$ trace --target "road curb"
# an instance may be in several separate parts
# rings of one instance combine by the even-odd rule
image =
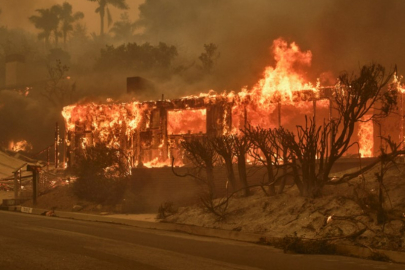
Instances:
[[[98,215],[73,212],[55,211],[53,213],[55,217],[80,220],[121,224],[142,228],[151,229],[181,232],[200,236],[215,237],[219,238],[246,242],[257,243],[263,242],[264,238],[268,244],[269,243],[279,242],[282,238],[272,237],[273,238],[259,234],[227,230],[215,228],[202,227],[194,225],[181,224],[177,223],[159,222],[154,222],[112,217],[107,215]],[[336,245],[336,250],[338,254],[358,257],[363,258],[372,258],[376,255],[386,256],[392,262],[405,264],[405,253],[403,252],[368,248],[356,246],[340,245]],[[18,206],[10,206],[5,210],[37,215],[45,215],[50,210]]]

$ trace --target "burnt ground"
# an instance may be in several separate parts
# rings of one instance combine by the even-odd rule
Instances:
[[[238,195],[231,198],[223,216],[219,217],[199,205],[193,205],[177,208],[176,213],[166,217],[165,221],[215,228],[248,232],[259,233],[269,238],[274,237],[294,236],[312,239],[327,239],[333,242],[353,244],[373,248],[405,251],[405,164],[390,169],[384,178],[384,208],[385,212],[383,224],[378,224],[377,211],[378,193],[379,187],[375,174],[379,170],[379,166],[365,174],[346,183],[335,186],[325,186],[320,197],[316,198],[304,198],[299,196],[296,186],[287,187],[284,193],[271,197],[266,196],[262,190],[258,188],[252,190],[253,195],[246,197]],[[121,209],[119,205],[101,205],[77,199],[72,193],[69,185],[64,185],[56,188],[38,198],[36,208],[55,209],[59,211],[77,211],[95,214],[104,213],[119,213]],[[81,205],[81,209],[72,210],[75,205]],[[24,206],[32,206],[32,201],[27,201]]]

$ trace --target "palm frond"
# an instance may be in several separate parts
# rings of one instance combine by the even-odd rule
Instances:
[[[126,2],[125,0],[107,0],[107,3],[110,4],[115,7],[119,9],[129,9],[129,7]]]

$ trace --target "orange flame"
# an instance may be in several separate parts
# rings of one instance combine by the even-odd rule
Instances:
[[[148,162],[143,163],[143,166],[149,168],[156,168],[167,167],[171,167],[171,161],[168,159],[162,162],[163,161],[159,161],[159,157],[157,157],[152,160]],[[174,161],[176,162],[172,165],[175,167],[181,167],[185,165],[181,162],[182,161],[177,160]]]
[[[168,134],[191,134],[206,133],[206,109],[197,109],[195,110],[189,109],[184,110],[168,111]]]
[[[119,141],[122,130],[128,139],[135,131],[142,119],[142,108],[140,103],[133,102],[135,103],[109,104],[98,104],[92,103],[80,105],[73,105],[64,107],[62,113],[66,123],[67,131],[76,131],[76,125],[85,124],[87,131],[91,131],[93,134],[94,143],[97,142],[105,143],[111,147],[115,147],[119,146]],[[86,145],[88,145],[89,141],[85,141]]]
[[[24,151],[28,151],[33,149],[32,145],[25,140],[21,140],[16,142],[12,141],[9,142],[9,146],[8,149],[14,152]]]
[[[245,88],[235,96],[235,105],[233,108],[233,117],[236,130],[242,129],[247,122],[253,126],[260,126],[264,128],[273,128],[281,124],[277,118],[278,113],[277,110],[278,103],[292,103],[294,100],[293,92],[306,90],[316,97],[318,90],[310,83],[305,82],[304,78],[294,68],[299,65],[310,66],[312,57],[311,51],[302,52],[295,43],[289,44],[281,38],[273,42],[272,48],[276,65],[275,67],[269,66],[264,70],[263,77],[250,91]],[[249,118],[245,120],[245,111]],[[307,104],[301,106],[312,106],[312,104]]]
[[[359,130],[358,132],[360,149],[359,150],[361,157],[372,157],[373,155],[373,145],[374,133],[373,122],[370,120],[366,122],[359,122]],[[370,116],[365,116],[364,119],[370,119]]]
[[[294,43],[288,44],[287,42],[280,38],[273,42],[273,48],[274,58],[277,62],[275,68],[270,66],[265,69],[264,74],[264,78],[259,81],[253,88],[250,95],[257,98],[258,103],[263,104],[267,104],[270,102],[291,102],[293,98],[293,91],[308,90],[315,90],[311,83],[306,83],[302,76],[293,69],[298,64],[309,66],[311,64],[312,54],[310,51],[305,52],[301,52],[298,46]]]

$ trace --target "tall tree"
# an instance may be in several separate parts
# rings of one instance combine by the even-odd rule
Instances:
[[[108,26],[110,26],[112,22],[112,20],[110,12],[108,6],[111,5],[117,8],[125,10],[129,8],[125,0],[87,0],[89,1],[98,3],[98,6],[95,12],[100,14],[100,36],[104,36],[104,20],[106,12],[107,14],[107,20]]]
[[[43,31],[38,34],[38,39],[43,40],[41,39],[45,40],[46,47],[47,46],[49,46],[49,39],[51,35],[52,31],[53,31],[58,28],[58,26],[59,20],[57,15],[54,10],[48,9],[38,9],[35,11],[39,13],[39,15],[34,15],[28,18],[33,23],[36,28],[41,30]],[[56,39],[55,42],[57,42]]]
[[[66,43],[67,36],[70,31],[73,31],[73,28],[72,23],[76,21],[77,20],[84,18],[84,14],[81,12],[75,12],[73,15],[72,9],[72,5],[67,2],[65,2],[60,6],[59,15],[62,24],[61,26],[61,30],[63,37],[63,41],[65,45]]]
[[[353,146],[357,144],[352,139],[357,123],[361,122],[381,120],[388,115],[396,108],[398,91],[392,88],[384,89],[392,78],[393,72],[386,74],[385,68],[377,64],[371,64],[361,67],[359,75],[350,74],[346,72],[339,77],[339,83],[334,90],[331,100],[334,111],[334,116],[329,123],[317,126],[314,119],[307,119],[305,125],[297,127],[297,134],[282,128],[277,129],[283,146],[291,153],[289,162],[294,176],[294,180],[303,196],[312,197],[321,195],[322,187],[326,184],[336,184],[342,180],[330,182],[329,175],[336,161],[341,157]],[[361,169],[357,175],[365,171]]]
[[[59,29],[60,16],[62,11],[62,7],[59,5],[53,5],[50,9],[51,12],[54,17],[56,17],[56,21],[53,25],[53,27],[52,31],[54,36],[55,46],[56,47],[58,47],[58,43],[59,39],[62,35],[61,31]]]
[[[329,151],[329,156],[325,159],[325,163],[323,173],[323,181],[325,182],[335,162],[352,146],[351,137],[355,130],[355,124],[361,121],[365,122],[380,119],[385,117],[393,111],[397,104],[397,92],[390,89],[384,90],[393,76],[394,72],[390,72],[387,74],[384,67],[374,63],[360,68],[359,75],[350,74],[346,72],[339,76],[339,86],[335,90],[333,102],[338,114],[336,118],[330,123],[330,139],[331,143]]]

